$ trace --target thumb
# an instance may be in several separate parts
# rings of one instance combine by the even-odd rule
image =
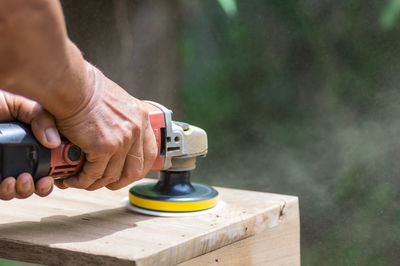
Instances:
[[[4,117],[7,119],[0,119],[3,120],[8,120],[13,118],[31,125],[33,133],[38,141],[43,145],[48,148],[55,148],[59,146],[61,142],[59,134],[55,124],[55,120],[53,116],[45,110],[43,109],[41,105],[27,98],[10,93],[0,91],[0,96],[2,96],[4,100],[3,106],[0,105],[0,113],[7,113],[5,110],[8,111],[8,115],[10,117]]]
[[[55,148],[59,146],[61,142],[60,136],[58,131],[56,127],[54,117],[40,107],[40,110],[36,110],[36,114],[31,121],[31,126],[33,133],[38,141],[43,145],[48,148]]]

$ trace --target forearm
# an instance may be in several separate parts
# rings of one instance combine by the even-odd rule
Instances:
[[[0,0],[0,34],[2,40],[0,44],[0,87],[8,91],[25,96],[38,102],[57,117],[72,114],[91,94],[87,81],[85,62],[80,52],[67,37],[62,11],[58,1],[50,1],[38,0],[34,1],[16,0]]]

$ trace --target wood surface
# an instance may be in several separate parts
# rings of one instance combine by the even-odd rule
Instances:
[[[34,196],[25,200],[0,201],[0,257],[50,265],[75,265],[79,264],[92,265],[173,265],[187,261],[188,265],[201,265],[222,262],[218,265],[267,265],[263,262],[280,260],[279,265],[298,265],[300,260],[299,247],[299,224],[298,201],[297,197],[224,188],[216,188],[220,193],[220,199],[225,203],[224,207],[200,216],[172,218],[147,216],[134,213],[125,208],[123,201],[128,195],[128,187],[117,191],[103,189],[93,192],[74,189],[60,190],[56,189],[49,197],[41,198]]]
[[[300,231],[298,205],[296,202],[287,202],[286,209],[277,226],[269,227],[265,228],[265,230],[254,235],[216,250],[187,261],[178,266],[198,266],[202,265],[213,266],[223,265],[236,266],[246,266],[250,265],[269,266],[284,265],[291,266],[300,265]]]

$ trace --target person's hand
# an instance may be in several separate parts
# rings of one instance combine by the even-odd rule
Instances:
[[[107,78],[96,68],[86,62],[88,87],[81,89],[86,92],[91,91],[92,95],[73,115],[64,115],[64,118],[56,118],[57,128],[68,140],[80,147],[86,156],[86,161],[78,176],[56,181],[56,185],[62,188],[73,187],[94,190],[105,186],[110,189],[115,190],[125,186],[143,177],[150,170],[157,155],[157,146],[155,137],[151,127],[147,111],[144,103],[131,96],[116,84]]]
[[[37,103],[26,98],[9,93],[0,90],[0,121],[5,121],[18,120],[30,124],[33,132],[38,141],[47,148],[57,148],[60,144],[60,137],[56,128],[54,118]],[[26,198],[32,195],[34,192],[38,195],[43,197],[48,195],[51,193],[53,186],[53,178],[49,177],[43,177],[34,184],[31,174],[23,173],[16,177],[6,177],[0,184],[0,199],[5,200],[9,200],[15,198]]]

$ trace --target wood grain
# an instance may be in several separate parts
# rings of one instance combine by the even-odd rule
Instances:
[[[103,189],[93,192],[73,189],[63,190],[56,189],[48,198],[32,197],[26,200],[13,200],[8,202],[0,201],[0,257],[50,265],[102,264],[107,265],[175,265],[211,252],[252,236],[261,236],[268,233],[270,228],[277,228],[287,223],[293,232],[287,244],[296,247],[291,249],[295,257],[299,257],[298,201],[296,197],[224,188],[217,188],[221,199],[227,205],[212,212],[198,216],[173,218],[144,216],[128,211],[123,204],[123,199],[127,197],[129,187],[115,192]],[[244,245],[234,248],[245,249]]]
[[[281,217],[277,226],[272,227],[268,227],[263,231],[247,238],[187,261],[178,266],[190,266],[205,265],[209,266],[226,265],[232,266],[247,265],[273,266],[278,265],[282,266],[284,265],[291,266],[300,265],[300,230],[299,221],[298,202],[294,200],[286,202],[285,211]]]

